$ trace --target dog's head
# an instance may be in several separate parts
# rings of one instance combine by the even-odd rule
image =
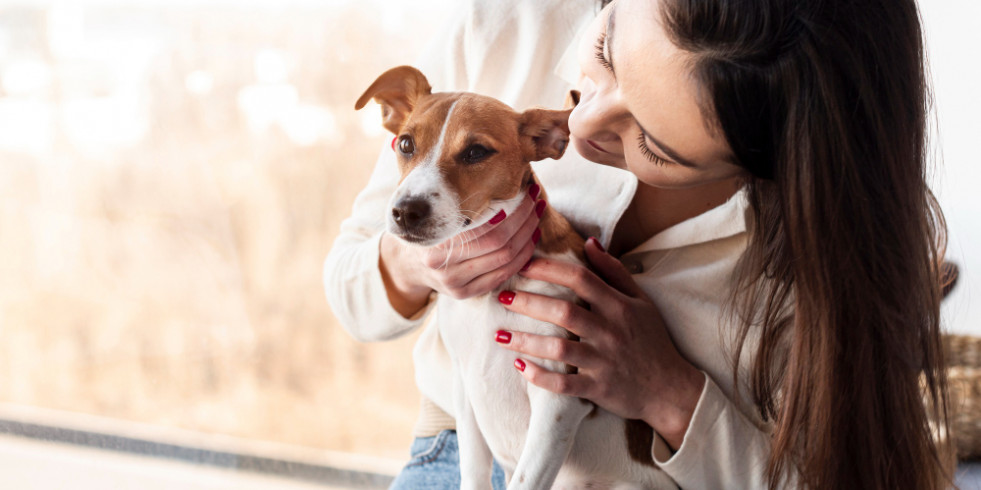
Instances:
[[[396,135],[393,145],[401,173],[401,180],[391,200],[387,221],[388,231],[403,240],[425,246],[431,246],[486,222],[501,210],[510,213],[520,202],[531,176],[530,161],[561,157],[569,141],[568,116],[572,109],[562,111],[534,109],[519,113],[494,98],[468,93],[432,93],[430,85],[422,73],[410,66],[400,66],[385,72],[360,97],[355,107],[360,110],[372,98],[382,106],[383,126]]]

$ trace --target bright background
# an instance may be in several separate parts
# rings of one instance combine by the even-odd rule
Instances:
[[[0,402],[93,414],[172,427],[404,459],[419,401],[412,380],[410,353],[413,337],[386,344],[357,345],[340,328],[323,299],[321,263],[386,139],[376,107],[357,113],[352,104],[375,76],[388,67],[413,61],[453,0],[404,2],[284,0],[0,1]],[[974,183],[981,180],[981,166],[973,147],[981,134],[981,65],[979,61],[981,4],[964,0],[931,0],[923,3],[936,95],[940,162],[934,184],[950,224],[950,256],[962,266],[962,280],[944,308],[947,329],[981,335],[981,199]]]
[[[385,140],[377,107],[356,113],[352,107],[360,94],[384,69],[416,59],[449,2],[313,1],[0,1],[0,402],[103,415],[132,421],[402,459],[406,455],[418,402],[411,373],[411,338],[384,345],[357,345],[338,325],[325,302],[321,277],[323,260]]]
[[[933,146],[938,163],[934,183],[934,189],[946,215],[949,231],[948,257],[961,265],[960,282],[943,306],[946,327],[951,331],[981,336],[981,158],[978,145],[981,140],[981,51],[981,32],[974,21],[981,17],[981,3],[969,0],[920,0],[920,7],[925,27],[936,102],[936,119],[940,137],[934,137]]]

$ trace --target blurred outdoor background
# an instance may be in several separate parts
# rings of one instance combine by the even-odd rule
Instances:
[[[354,101],[378,74],[396,64],[412,63],[441,19],[446,2],[314,1],[120,1],[0,2],[0,401],[88,413],[197,430],[398,458],[405,458],[417,407],[410,357],[412,339],[372,346],[354,343],[336,322],[324,299],[321,272],[324,257],[386,140],[376,105],[355,113]]]
[[[383,69],[414,61],[453,0],[404,2],[375,0],[65,0],[0,0],[0,402],[77,412],[185,429],[400,459],[405,459],[418,403],[409,356],[415,335],[388,344],[362,345],[351,340],[333,318],[322,292],[321,264],[386,138],[376,106],[355,113],[353,102]],[[981,4],[965,0],[925,0],[921,3],[927,30],[937,102],[939,168],[934,183],[950,225],[950,255],[962,268],[961,282],[944,308],[948,330],[981,335],[981,201],[975,188],[981,180],[981,163],[976,153],[981,113],[981,35],[973,24],[981,15]]]

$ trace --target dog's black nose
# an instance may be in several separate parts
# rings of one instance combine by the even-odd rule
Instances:
[[[431,207],[427,200],[419,198],[409,198],[400,200],[392,210],[392,214],[395,222],[403,229],[408,231],[416,228],[431,215]]]

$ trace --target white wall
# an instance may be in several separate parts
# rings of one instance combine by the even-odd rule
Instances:
[[[938,162],[934,187],[948,220],[949,240],[948,257],[960,265],[961,275],[958,285],[943,307],[946,328],[954,332],[981,335],[981,227],[981,158],[976,150],[981,139],[981,34],[977,21],[981,16],[981,3],[973,0],[920,0],[920,6],[925,28],[936,101],[936,115],[940,135],[934,142]]]

